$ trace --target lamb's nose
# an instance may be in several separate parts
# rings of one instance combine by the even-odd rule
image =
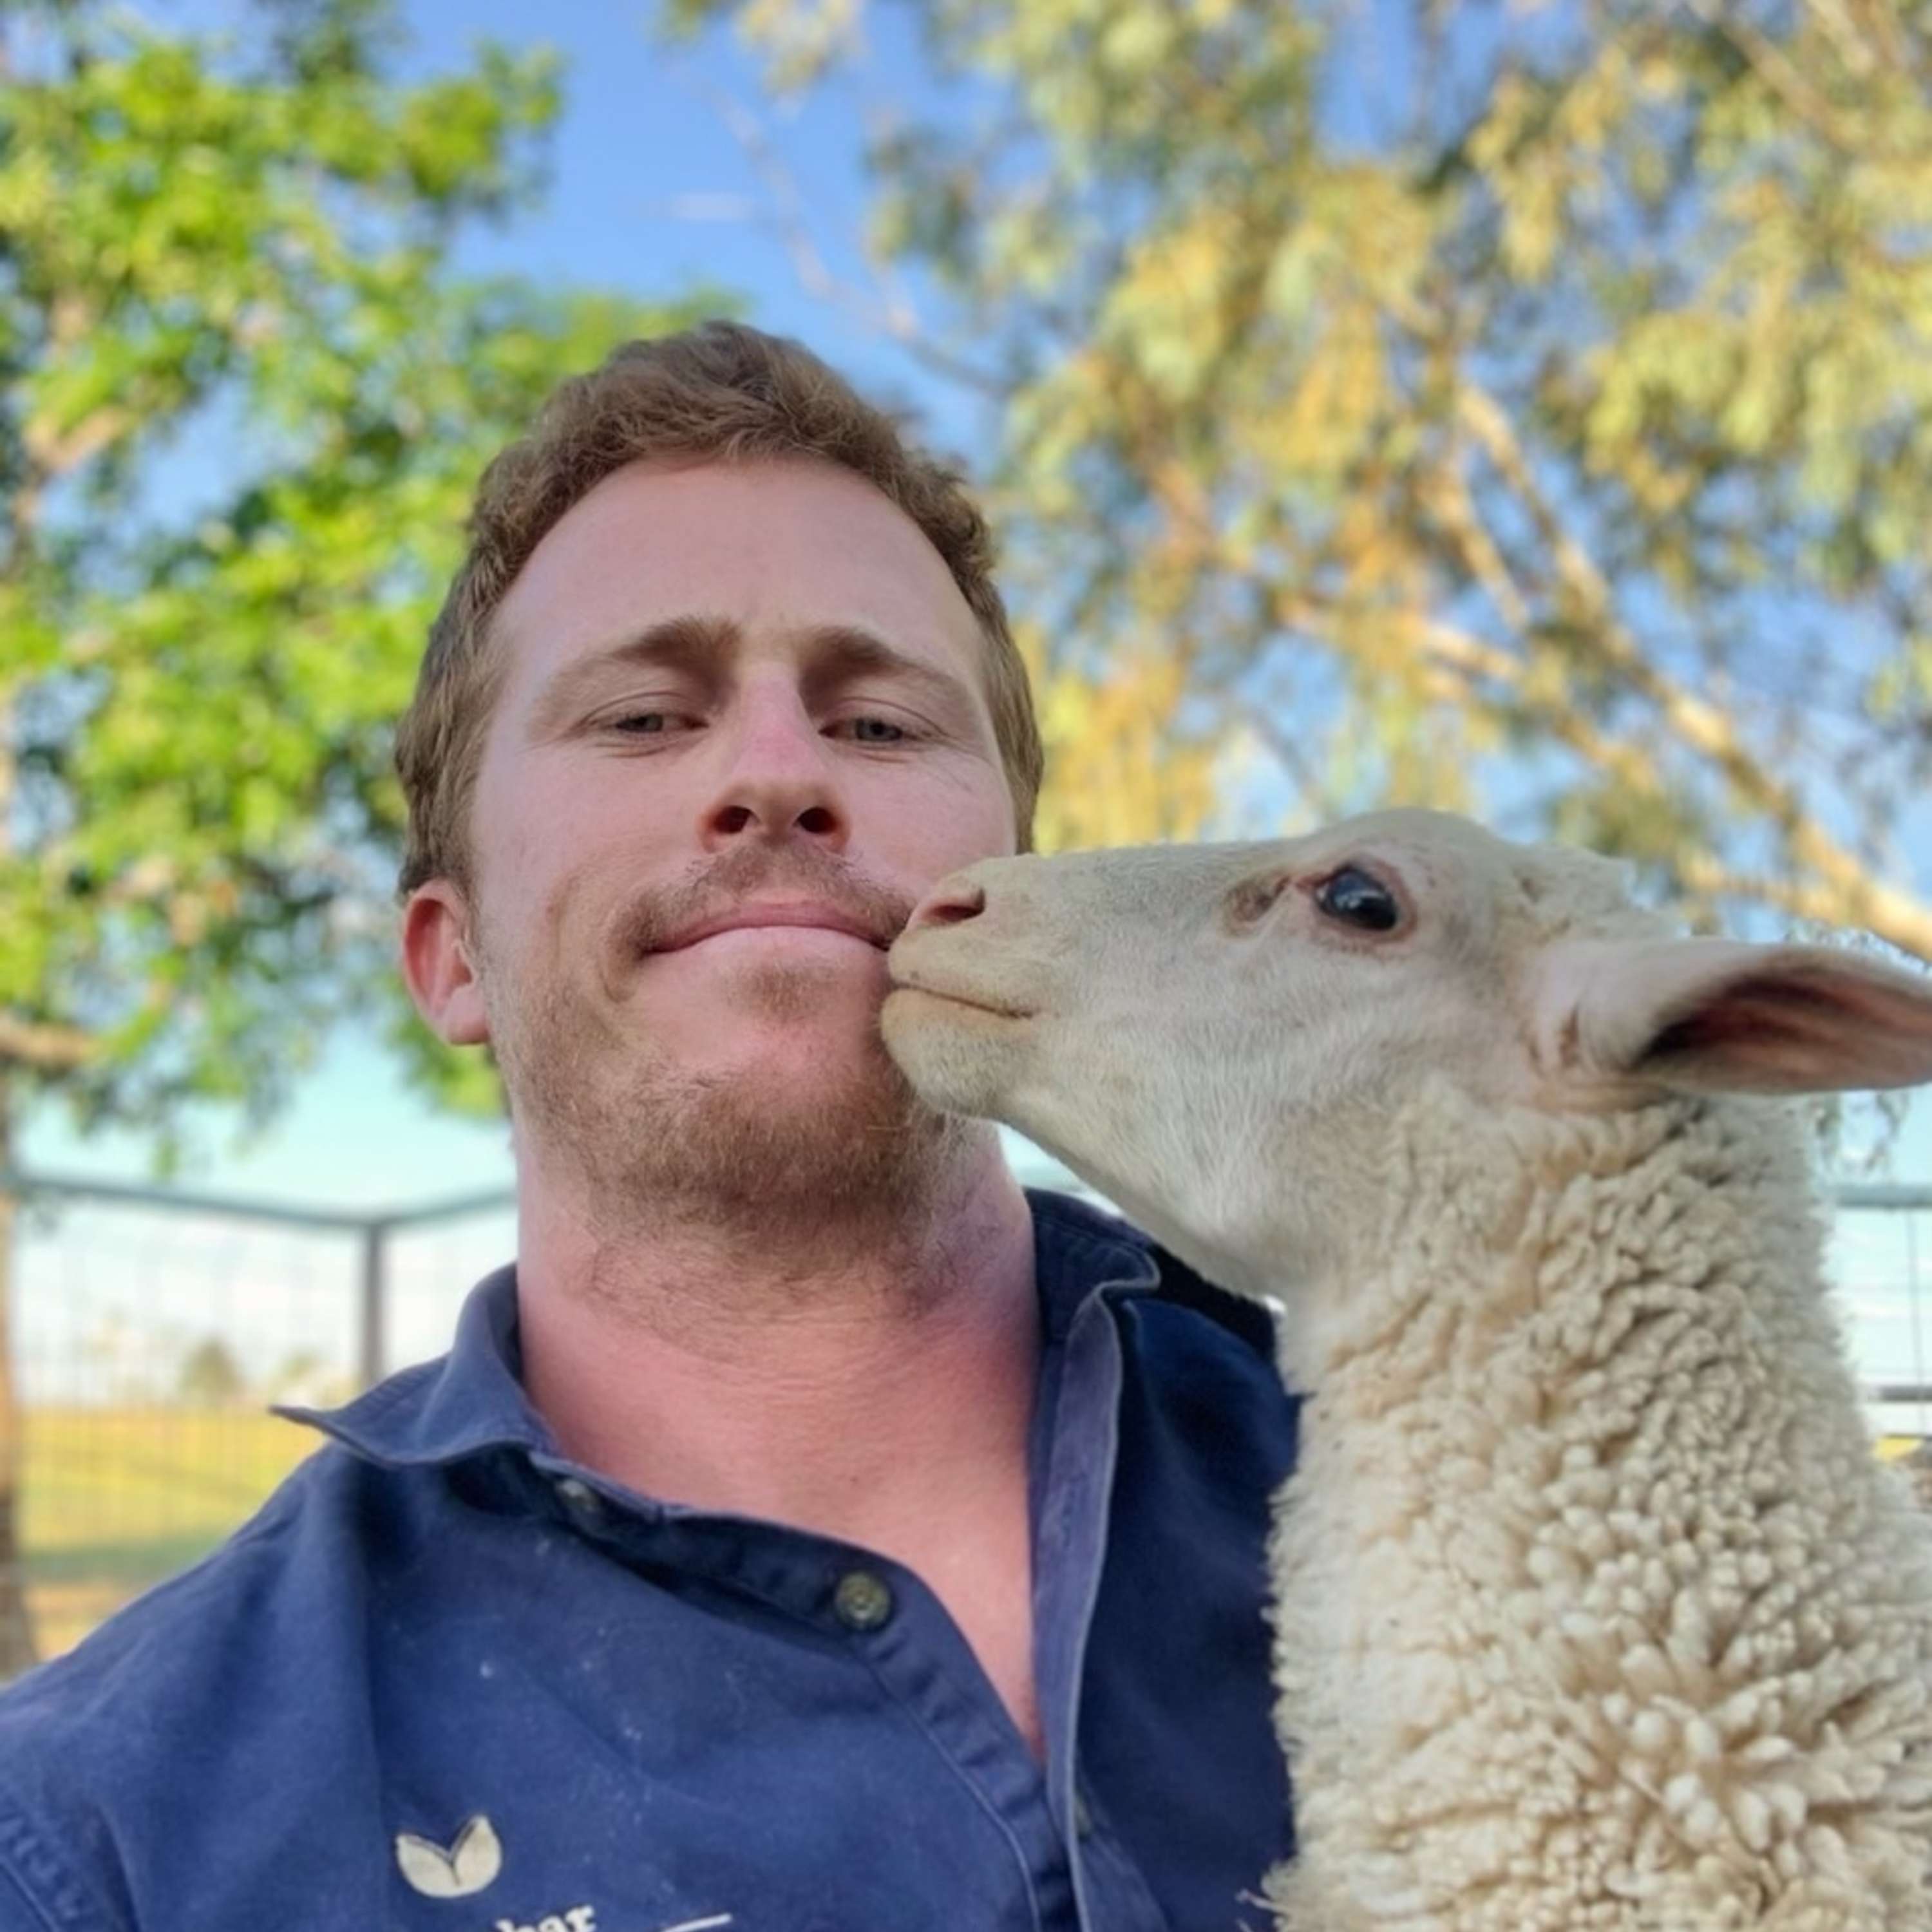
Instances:
[[[986,895],[982,887],[962,876],[957,875],[940,880],[915,908],[905,928],[908,932],[925,927],[958,925],[976,916],[983,910]]]

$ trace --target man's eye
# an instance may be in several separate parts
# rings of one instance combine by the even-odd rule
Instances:
[[[908,735],[904,728],[884,718],[875,716],[860,716],[845,721],[856,742],[878,744],[895,743],[904,741]]]
[[[662,735],[670,730],[675,721],[675,715],[661,710],[626,713],[609,720],[609,728],[626,735]]]

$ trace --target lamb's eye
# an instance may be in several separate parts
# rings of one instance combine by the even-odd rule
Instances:
[[[1345,924],[1371,932],[1388,932],[1400,923],[1401,907],[1394,894],[1382,883],[1360,867],[1352,865],[1342,867],[1317,887],[1313,896],[1315,904],[1323,914]]]

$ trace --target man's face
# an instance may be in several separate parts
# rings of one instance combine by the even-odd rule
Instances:
[[[494,1042],[523,1135],[616,1188],[782,1184],[820,1189],[852,1174],[857,1144],[931,1130],[877,1040],[886,947],[926,887],[963,863],[1014,850],[1013,812],[983,691],[979,627],[943,562],[914,524],[868,484],[829,466],[789,463],[632,466],[610,476],[550,531],[512,586],[496,619],[506,674],[483,751],[470,823],[475,904],[461,908],[442,885],[443,940],[475,964],[475,984],[456,982],[437,1022],[448,1037]],[[410,964],[422,997],[412,907]]]

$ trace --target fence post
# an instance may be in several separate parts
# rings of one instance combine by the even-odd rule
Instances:
[[[364,1223],[362,1231],[362,1247],[358,1345],[358,1373],[361,1388],[366,1390],[381,1380],[383,1374],[386,1292],[386,1272],[387,1223],[379,1220]]]

